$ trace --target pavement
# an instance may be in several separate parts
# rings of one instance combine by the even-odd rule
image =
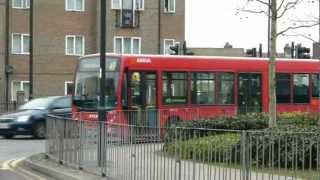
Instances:
[[[95,175],[88,172],[64,165],[62,165],[53,160],[49,159],[43,154],[37,154],[23,160],[23,165],[21,166],[25,167],[30,168],[32,171],[37,172],[53,179],[58,180],[106,180],[106,178],[104,177]],[[37,179],[40,180],[44,180],[42,179]]]

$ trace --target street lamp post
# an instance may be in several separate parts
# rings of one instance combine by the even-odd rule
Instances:
[[[9,18],[10,12],[10,0],[7,0],[6,3],[6,7],[5,11],[6,17],[5,24],[6,22],[5,33],[5,52],[5,74],[6,78],[5,82],[6,84],[5,93],[6,105],[6,109],[8,112],[9,108],[9,68],[8,70],[9,66],[9,27],[10,23]]]
[[[33,0],[30,0],[29,24],[29,34],[30,32],[29,39],[29,52],[30,50],[29,57],[29,99],[30,101],[33,97],[33,8]]]
[[[106,72],[105,68],[106,60],[106,0],[100,0],[100,53],[100,94],[98,111],[99,127],[99,137],[98,158],[98,165],[102,168],[105,164],[105,132],[106,126],[105,128],[106,123],[104,122],[106,119],[105,98],[105,86]],[[105,176],[104,172],[101,176]]]

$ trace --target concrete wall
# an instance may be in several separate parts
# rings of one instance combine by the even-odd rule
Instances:
[[[245,53],[243,48],[188,48],[188,50],[194,52],[195,54],[195,55],[212,56],[224,56],[237,57],[241,57],[245,56]]]

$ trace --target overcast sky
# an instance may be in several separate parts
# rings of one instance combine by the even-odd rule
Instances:
[[[236,15],[236,9],[244,5],[247,0],[186,0],[186,39],[189,47],[223,47],[226,42],[228,42],[234,46],[232,47],[247,48],[258,47],[259,43],[262,43],[264,51],[267,51],[267,18],[265,15],[249,14],[241,13],[240,15]],[[293,18],[305,19],[311,16],[318,16],[319,9],[318,7],[318,3],[309,3],[315,0],[305,0],[307,3],[302,4],[295,9],[290,11],[287,16],[279,21],[279,29],[282,29],[293,23],[287,19],[295,17]],[[288,37],[280,36],[278,39],[278,52],[283,52],[283,48],[286,43],[290,43],[293,41],[297,43],[301,43],[306,46],[311,47],[312,45],[312,41],[299,37]],[[311,35],[312,39],[319,40],[319,26],[318,27],[300,30],[300,32],[293,32],[290,34],[300,34]]]

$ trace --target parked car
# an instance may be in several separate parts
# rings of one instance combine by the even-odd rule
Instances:
[[[31,135],[36,138],[45,138],[46,130],[46,125],[45,121],[48,115],[48,114],[61,115],[71,114],[71,97],[65,96],[53,96],[51,97],[39,98],[31,100],[23,105],[16,111],[2,115],[0,117],[0,136],[4,136],[6,138],[11,138],[16,135]]]

